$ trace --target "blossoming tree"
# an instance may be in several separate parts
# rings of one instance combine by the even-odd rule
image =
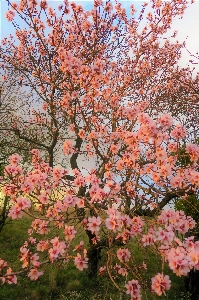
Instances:
[[[182,16],[188,1],[168,2],[152,1],[152,8],[146,17],[148,22],[142,30],[142,17],[148,4],[143,4],[142,10],[138,18],[133,4],[130,9],[132,17],[128,18],[126,12],[119,3],[95,1],[91,11],[85,11],[81,6],[65,1],[57,13],[45,0],[40,2],[24,0],[18,4],[12,3],[6,17],[16,26],[16,36],[18,43],[12,39],[4,39],[2,50],[2,65],[8,78],[11,69],[21,76],[22,82],[29,85],[40,97],[44,107],[51,115],[55,132],[58,138],[60,120],[67,120],[63,129],[70,134],[63,144],[63,153],[70,163],[70,168],[65,168],[46,163],[37,149],[32,150],[32,163],[28,171],[22,166],[20,154],[13,154],[9,159],[9,165],[5,167],[3,180],[1,184],[3,193],[11,198],[12,206],[8,215],[13,219],[17,219],[28,213],[32,220],[28,239],[20,249],[21,270],[14,272],[3,259],[0,260],[1,279],[3,283],[17,283],[17,275],[26,272],[31,280],[35,280],[43,274],[42,266],[47,263],[55,263],[60,261],[66,264],[71,260],[80,271],[88,268],[90,276],[106,272],[119,292],[128,294],[131,299],[140,299],[143,291],[151,290],[160,296],[170,289],[171,281],[163,268],[166,263],[177,276],[186,276],[191,269],[199,270],[199,243],[192,237],[185,238],[185,234],[195,227],[195,221],[181,211],[162,210],[171,200],[180,197],[185,199],[198,191],[199,181],[198,163],[199,147],[193,143],[187,143],[185,147],[186,155],[190,156],[190,163],[185,166],[178,164],[181,155],[180,148],[186,142],[187,130],[167,113],[156,113],[153,106],[153,117],[149,114],[150,104],[166,91],[173,93],[171,75],[177,72],[176,68],[182,46],[167,40],[162,44],[158,43],[159,39],[170,27],[173,17]],[[158,253],[162,261],[162,269],[151,278],[151,284],[145,281],[146,262],[139,263],[134,256],[132,243],[135,239],[142,249],[151,248]],[[25,22],[28,28],[19,29],[13,20],[16,14]],[[98,270],[99,253],[103,249],[106,253],[106,263]],[[89,246],[84,241],[76,242],[83,229],[87,234]],[[124,278],[122,286],[118,284],[117,277]],[[79,167],[83,160],[85,167]]]

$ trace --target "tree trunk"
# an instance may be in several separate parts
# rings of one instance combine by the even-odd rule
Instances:
[[[6,195],[3,201],[3,207],[0,213],[0,233],[3,228],[6,222],[6,220],[8,216],[9,208],[10,208],[9,205],[9,197],[7,196]]]
[[[88,261],[88,266],[87,273],[89,278],[93,278],[97,276],[98,269],[98,265],[101,258],[101,255],[100,255],[102,248],[106,246],[107,244],[107,239],[105,238],[99,241],[95,244],[94,245],[92,239],[96,237],[96,236],[89,231],[87,230],[86,232],[89,239],[90,246],[87,253]]]
[[[192,269],[189,273],[185,279],[185,287],[190,296],[190,300],[199,300],[199,270],[194,270]]]

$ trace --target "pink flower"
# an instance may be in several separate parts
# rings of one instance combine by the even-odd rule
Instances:
[[[5,279],[6,277],[6,282],[9,284],[14,284],[12,283],[17,284],[17,277],[14,275],[12,275],[12,269],[10,268],[8,268],[6,274],[4,275],[6,275]]]
[[[188,153],[189,154],[192,161],[196,162],[199,158],[199,146],[190,143],[190,145],[189,143],[186,147],[186,153]]]
[[[111,231],[116,232],[117,228],[118,228],[117,224],[116,219],[115,217],[110,217],[112,218],[107,218],[105,224],[106,222],[106,226],[109,230],[113,230]]]
[[[51,247],[48,252],[49,252],[49,258],[52,262],[53,261],[57,259],[59,255],[59,251],[57,247],[55,245],[52,249]]]
[[[178,149],[178,144],[179,143],[175,142],[176,143],[172,142],[168,144],[168,150],[171,152],[176,152]]]
[[[43,252],[49,248],[49,244],[48,240],[46,241],[41,241],[43,240],[39,241],[39,243],[37,245],[37,250]]]
[[[107,211],[107,213],[109,217],[105,221],[106,226],[108,229],[114,231],[112,232],[121,231],[122,228],[124,224],[123,223],[123,218],[120,212],[114,209],[109,207]]]
[[[117,251],[117,256],[120,261],[128,262],[131,256],[131,254],[129,250],[124,248],[125,249],[119,248]]]
[[[148,235],[143,234],[142,238],[143,246],[145,247],[146,246],[153,245],[155,241],[155,237],[154,234],[150,233],[146,234]]]
[[[55,182],[59,182],[59,181],[64,175],[65,173],[66,175],[66,170],[60,166],[56,166],[58,167],[54,167],[53,170],[53,178]]]
[[[3,268],[7,267],[8,263],[7,265],[7,262],[1,259],[0,260],[0,271],[4,269]]]
[[[76,205],[79,207],[77,208],[81,208],[85,207],[84,200],[84,199],[76,197]]]
[[[64,230],[65,235],[65,239],[68,241],[70,241],[74,239],[75,238],[75,234],[78,232],[74,229],[74,226],[67,226],[66,224],[65,228],[65,232]]]
[[[106,268],[106,266],[102,266],[104,267],[100,267],[99,270],[99,275],[102,276],[104,275]]]
[[[74,260],[74,264],[76,265],[77,269],[79,269],[81,271],[84,269],[88,268],[88,258],[84,257],[82,257],[78,252],[77,255]]]
[[[167,255],[168,263],[169,261],[169,266],[177,276],[186,276],[192,266],[190,266],[188,259],[189,259],[186,254],[186,252],[184,248],[182,247],[177,247],[176,249],[172,248],[172,249],[168,251]]]
[[[159,273],[151,279],[152,285],[152,287],[151,285],[153,291],[157,293],[157,295],[162,296],[160,295],[165,294],[165,290],[169,290],[171,286],[171,282],[168,275],[164,276],[162,276],[164,275]]]
[[[140,290],[141,289],[140,285],[139,285],[137,280],[132,280],[127,282],[129,283],[125,285],[126,289],[127,289],[126,294],[129,294],[131,296],[131,300],[139,300],[141,299],[141,295]]]
[[[128,274],[127,269],[126,268],[122,268],[121,266],[116,264],[116,266],[114,268],[118,273],[119,274],[123,276],[127,276]]]
[[[30,263],[35,267],[37,267],[41,264],[38,262],[39,258],[39,257],[37,253],[34,254],[34,255],[30,257]]]
[[[67,155],[69,155],[73,153],[74,152],[72,142],[71,140],[68,140],[64,142],[63,149],[63,153]]]
[[[42,192],[38,197],[39,200],[41,204],[48,204],[49,200],[49,197],[46,193]]]
[[[179,124],[177,125],[176,126],[172,131],[171,134],[172,137],[178,140],[179,139],[181,139],[185,137],[187,133],[186,132],[185,128],[183,127],[181,127],[183,126]]]
[[[9,158],[9,161],[12,166],[16,166],[22,159],[22,157],[18,154],[14,153],[16,154],[12,154]]]
[[[197,250],[193,250],[189,253],[188,254],[188,258],[190,265],[194,267],[196,265],[199,263],[199,249]]]
[[[23,210],[22,212],[21,208],[14,206],[10,209],[10,210],[8,214],[9,217],[14,220],[15,219],[17,219],[22,218],[23,214]]]
[[[158,120],[158,121],[162,126],[167,127],[171,127],[169,126],[173,125],[174,120],[173,119],[169,114],[165,114],[161,116]]]
[[[159,227],[157,232],[156,230],[157,239],[155,240],[161,241],[162,244],[166,245],[170,245],[173,240],[174,236],[174,231],[173,233],[171,226],[170,228],[169,226],[164,229],[160,227]]]
[[[76,203],[76,197],[73,197],[72,195],[68,195],[64,197],[63,202],[66,206],[67,208],[70,207],[74,207]]]
[[[29,208],[31,207],[31,203],[29,199],[25,198],[24,198],[21,196],[19,196],[16,200],[16,202],[11,208],[8,215],[10,217],[13,219],[17,219],[22,217],[23,211],[24,209]]]
[[[32,149],[31,152],[31,154],[36,156],[39,157],[40,155],[40,151],[37,149]]]
[[[76,176],[78,177],[74,179],[74,184],[78,187],[85,186],[85,180],[83,176]]]
[[[86,134],[84,130],[82,129],[80,129],[78,134],[81,139],[84,139]]]
[[[47,0],[41,0],[40,5],[41,8],[45,10],[46,8],[47,10],[48,5],[46,1]]]
[[[87,223],[88,231],[89,229],[92,233],[97,235],[99,231],[100,227],[101,221],[100,217],[93,217],[95,216],[88,218],[88,225]]]
[[[9,10],[5,13],[5,15],[6,19],[10,22],[11,21],[14,19],[15,15],[15,13],[13,11]]]
[[[38,269],[34,268],[33,270],[32,268],[28,274],[28,277],[32,280],[37,280],[39,276],[43,275],[45,273],[42,271],[39,272]]]
[[[49,16],[53,17],[56,16],[56,13],[54,9],[50,7],[49,6],[48,11]]]

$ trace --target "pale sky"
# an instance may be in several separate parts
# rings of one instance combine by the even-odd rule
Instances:
[[[187,9],[182,20],[175,20],[173,23],[172,29],[178,30],[178,34],[177,39],[181,42],[185,41],[186,39],[186,44],[188,49],[191,53],[196,54],[199,50],[199,1],[195,1],[195,3],[191,4]],[[184,67],[190,65],[191,67],[191,63],[189,63],[190,58],[190,54],[187,51],[183,50],[183,54],[182,58],[180,62],[180,65]],[[199,70],[199,64],[198,65],[194,65],[198,72]],[[198,62],[199,63],[199,59]]]

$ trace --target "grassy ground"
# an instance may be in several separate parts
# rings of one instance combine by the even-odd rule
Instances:
[[[18,285],[0,285],[0,299],[3,300],[33,300],[51,300],[106,300],[129,300],[128,295],[120,295],[112,285],[107,277],[102,277],[100,276],[92,280],[88,278],[86,271],[82,272],[78,271],[72,263],[70,263],[61,267],[57,265],[45,265],[45,274],[35,282],[29,280],[26,275],[18,277]],[[30,220],[25,218],[17,221],[11,221],[11,223],[5,226],[0,234],[0,257],[8,262],[14,271],[21,265],[18,258],[19,256],[19,249],[27,238],[27,230],[30,224]],[[150,282],[150,278],[161,270],[161,262],[157,260],[153,253],[142,253],[135,241],[132,241],[132,247],[135,258],[142,262],[144,256],[149,267],[147,272],[145,271],[146,278],[148,278],[148,285]],[[167,274],[169,274],[172,280],[172,288],[167,294],[167,296],[157,297],[148,293],[143,293],[143,299],[147,299],[146,295],[149,300],[164,299],[174,300],[189,299],[187,298],[183,298],[181,293],[183,290],[183,278],[177,277],[168,270]],[[118,284],[124,285],[125,278],[121,278],[123,279],[118,281]],[[105,253],[102,252],[101,266],[105,258]]]

